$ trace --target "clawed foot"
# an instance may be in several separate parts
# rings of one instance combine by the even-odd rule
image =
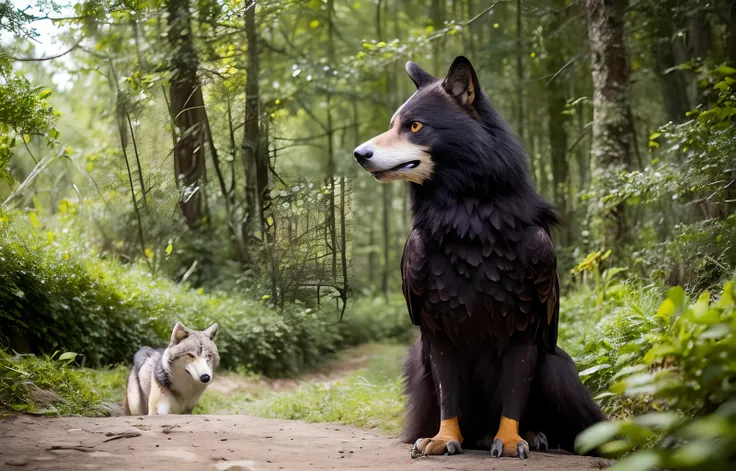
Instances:
[[[462,453],[462,449],[460,443],[455,440],[449,440],[438,437],[433,438],[421,438],[416,441],[412,448],[411,453],[412,458],[416,458],[421,456],[434,455],[450,455]]]
[[[460,430],[457,417],[440,421],[440,429],[437,435],[432,438],[421,438],[416,441],[411,451],[412,458],[429,455],[450,455],[462,453],[461,444],[463,440]]]
[[[541,432],[527,432],[525,435],[526,441],[532,445],[536,451],[546,452],[549,448],[548,438]]]
[[[518,436],[513,439],[505,441],[499,438],[495,439],[491,448],[491,457],[498,457],[507,456],[512,457],[518,457],[521,459],[527,459],[529,456],[529,444]]]

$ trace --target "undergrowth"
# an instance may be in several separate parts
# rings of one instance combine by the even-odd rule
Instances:
[[[374,429],[388,435],[397,435],[400,431],[404,400],[402,394],[401,364],[407,347],[398,345],[383,345],[372,357],[367,367],[359,370],[334,383],[326,384],[312,384],[289,392],[269,394],[252,402],[246,403],[242,409],[243,413],[270,418],[336,423],[368,429]]]
[[[122,367],[96,370],[75,368],[71,365],[76,355],[69,353],[38,356],[32,355],[11,355],[0,350],[0,412],[24,412],[40,414],[65,416],[72,415],[97,416],[107,415],[107,410],[102,406],[102,402],[121,402],[128,368]]]
[[[4,265],[0,275],[0,346],[16,351],[49,354],[57,350],[79,352],[77,361],[86,366],[97,366],[130,362],[135,352],[144,345],[165,346],[175,321],[181,321],[191,328],[201,328],[214,322],[221,324],[217,342],[222,359],[222,367],[228,369],[239,367],[273,377],[294,375],[320,363],[326,355],[351,345],[375,341],[408,341],[413,333],[400,295],[391,297],[388,303],[373,298],[360,298],[349,302],[342,323],[332,303],[325,303],[321,309],[306,308],[297,304],[287,305],[278,312],[262,301],[248,299],[233,293],[194,290],[166,279],[154,277],[139,264],[124,265],[115,260],[107,260],[76,243],[76,235],[62,231],[39,234],[18,215],[0,221],[0,262]]]

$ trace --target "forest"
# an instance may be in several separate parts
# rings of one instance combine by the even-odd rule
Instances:
[[[297,378],[357,351],[371,359],[358,370],[346,372],[336,387],[313,384],[287,392],[241,390],[230,394],[206,393],[195,414],[239,413],[318,422],[337,422],[395,436],[401,426],[401,360],[418,329],[411,325],[403,295],[400,262],[411,223],[408,182],[377,183],[353,161],[353,148],[387,129],[393,112],[416,90],[404,69],[410,59],[441,79],[457,55],[472,61],[484,92],[521,139],[537,191],[555,206],[561,222],[553,232],[561,289],[559,344],[574,358],[582,380],[609,419],[579,435],[576,447],[615,459],[614,469],[730,469],[736,462],[736,75],[736,2],[729,0],[195,0],[0,0],[0,418],[21,413],[94,416],[109,414],[105,404],[120,401],[133,355],[143,345],[164,346],[176,320],[200,329],[218,321],[217,343],[225,376],[263,384],[263,378]],[[38,391],[53,391],[52,401]]]

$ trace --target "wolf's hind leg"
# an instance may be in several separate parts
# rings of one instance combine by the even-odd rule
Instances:
[[[142,395],[140,384],[136,375],[131,371],[126,387],[126,390],[124,398],[124,409],[126,415],[146,415],[148,411],[146,402]]]

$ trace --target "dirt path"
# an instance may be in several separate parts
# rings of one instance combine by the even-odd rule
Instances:
[[[89,418],[52,418],[20,416],[0,423],[0,469],[17,470],[132,470],[136,469],[184,471],[247,470],[252,471],[330,469],[345,470],[368,469],[390,471],[404,469],[427,470],[556,470],[554,471],[601,469],[602,460],[551,453],[534,453],[525,463],[513,458],[491,459],[487,453],[471,452],[451,457],[436,457],[410,460],[408,446],[392,439],[350,427],[238,416],[182,416]]]
[[[217,374],[212,384],[207,389],[207,393],[216,392],[227,395],[237,392],[243,392],[258,395],[267,392],[282,392],[292,390],[306,384],[321,384],[329,386],[368,364],[371,358],[381,346],[373,344],[367,344],[344,350],[321,366],[313,369],[295,378],[277,378],[260,377],[254,378],[225,372]]]

